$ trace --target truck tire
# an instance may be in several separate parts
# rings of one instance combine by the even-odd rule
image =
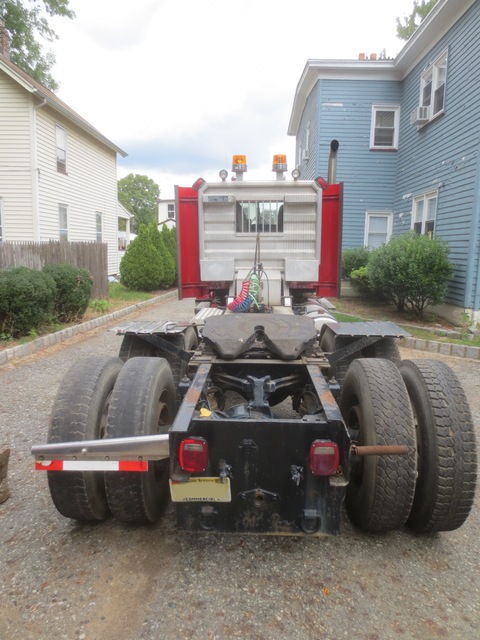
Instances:
[[[339,405],[353,443],[360,445],[408,445],[412,451],[410,455],[372,456],[352,458],[349,484],[346,493],[346,507],[350,518],[357,526],[366,531],[379,532],[395,529],[404,525],[409,515],[414,495],[416,475],[415,436],[413,416],[408,394],[400,373],[395,364],[387,360],[359,358],[353,361],[348,370],[340,397]]]
[[[125,363],[114,387],[107,423],[106,438],[116,438],[167,433],[177,411],[173,378],[168,362],[162,358],[132,358]],[[168,501],[169,489],[168,481],[169,471],[168,459],[149,463],[147,472],[105,472],[105,483],[108,503],[113,516],[123,522],[141,524],[157,521]]]
[[[464,523],[473,505],[476,481],[476,457],[475,434],[469,406],[462,387],[453,371],[443,362],[432,360],[403,361],[400,369],[411,400],[417,434],[417,452],[418,476],[413,504],[407,525],[417,532],[432,532],[454,530]]]
[[[69,441],[79,441],[104,438],[108,411],[113,388],[123,363],[117,358],[94,357],[77,362],[67,373],[56,396],[52,412],[48,438],[48,443],[57,443]],[[85,472],[77,471],[47,471],[50,494],[57,510],[65,517],[85,521],[98,521],[106,519],[110,515],[105,492],[103,472],[89,471]]]
[[[153,357],[157,355],[157,350],[155,346],[147,342],[136,335],[130,334],[126,334],[123,338],[119,353],[119,358],[125,362],[129,359],[135,357]]]

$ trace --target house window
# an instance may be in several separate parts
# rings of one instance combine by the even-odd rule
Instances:
[[[382,245],[387,243],[390,239],[392,231],[392,214],[389,212],[366,212],[364,245],[372,249],[377,248]]]
[[[433,235],[435,224],[437,205],[437,192],[431,192],[415,198],[413,204],[412,227],[416,233],[420,234]]]
[[[62,241],[68,241],[68,213],[66,205],[59,205],[59,239]]]
[[[56,124],[56,149],[57,171],[62,172],[66,172],[66,130],[62,127]]]
[[[175,205],[172,203],[168,204],[167,205],[167,215],[168,219],[175,219]]]
[[[98,242],[102,242],[102,232],[103,226],[102,213],[100,212],[96,212],[96,241]]]
[[[443,112],[445,99],[445,89],[447,65],[447,52],[444,52],[423,74],[421,78],[421,85],[420,106],[427,107],[429,118],[430,119]]]
[[[236,231],[242,233],[279,233],[283,232],[283,202],[279,201],[245,201],[236,203]]]
[[[373,105],[372,110],[370,149],[396,150],[398,147],[399,123],[399,112],[400,110],[398,106],[377,106]]]
[[[0,198],[0,242],[4,241],[3,240],[3,202],[1,196]]]

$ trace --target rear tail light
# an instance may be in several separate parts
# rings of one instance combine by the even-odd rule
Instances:
[[[201,187],[205,184],[205,180],[202,178],[198,178],[192,186],[192,189],[196,191],[200,190]]]
[[[179,460],[180,466],[185,472],[198,473],[203,472],[207,468],[208,460],[208,443],[202,438],[196,438],[192,437],[186,439],[181,442],[179,452]]]
[[[337,472],[339,465],[339,450],[338,446],[335,442],[324,440],[317,440],[312,443],[310,448],[309,463],[312,474],[316,476],[331,476]]]

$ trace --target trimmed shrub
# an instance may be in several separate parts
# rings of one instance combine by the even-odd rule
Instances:
[[[367,269],[372,286],[382,291],[386,298],[393,301],[396,305],[398,310],[411,309],[421,320],[425,308],[430,305],[439,304],[444,301],[447,289],[447,281],[453,274],[453,266],[448,259],[449,251],[447,243],[440,239],[412,232],[392,238],[389,243],[380,247],[371,253]]]
[[[176,229],[174,228],[170,229],[164,224],[161,232],[164,243],[167,249],[171,254],[174,261],[175,271],[175,280],[177,276],[177,248]]]
[[[150,230],[144,225],[140,225],[139,232],[136,238],[128,245],[124,256],[120,264],[121,284],[132,290],[145,291],[152,291],[159,288],[164,279],[165,273],[162,257],[160,253],[154,244]]]
[[[152,227],[152,238],[157,249],[162,257],[164,268],[164,276],[161,284],[162,288],[166,288],[170,287],[175,283],[176,275],[175,263],[173,258],[165,243],[163,233],[159,231],[157,226]]]
[[[69,264],[48,264],[43,267],[42,271],[52,277],[56,284],[56,292],[53,312],[56,319],[60,322],[71,322],[82,318],[88,306],[93,284],[92,276],[87,270],[75,267]]]
[[[362,268],[367,266],[371,252],[368,247],[358,247],[347,249],[342,253],[341,260],[341,277],[344,279],[350,279],[352,271]]]
[[[50,320],[54,307],[56,288],[54,279],[48,274],[22,267],[0,271],[0,333],[4,336],[10,336],[16,338],[27,334],[33,330],[37,330],[42,323]]]

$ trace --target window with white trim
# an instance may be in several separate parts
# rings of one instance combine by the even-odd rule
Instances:
[[[62,241],[68,241],[68,210],[66,205],[59,204],[58,210],[59,212],[59,239]]]
[[[3,201],[1,197],[0,198],[0,242],[4,241],[3,240]]]
[[[440,57],[425,70],[421,77],[420,106],[427,107],[429,118],[430,120],[444,111],[447,64],[447,53],[445,50]]]
[[[398,150],[399,124],[400,106],[390,106],[372,105],[372,111],[370,145],[370,149],[385,150]]]
[[[168,219],[175,219],[175,204],[173,203],[168,203],[167,206],[167,215]]]
[[[414,198],[413,204],[412,221],[412,227],[415,232],[419,234],[433,235],[435,226],[438,196],[437,191],[433,191]]]
[[[102,242],[103,228],[103,217],[101,212],[96,212],[96,241],[98,242]]]
[[[364,245],[372,249],[377,248],[386,243],[390,240],[392,232],[392,212],[366,212],[365,228]]]
[[[67,138],[66,129],[60,126],[61,125],[56,125],[56,153],[57,171],[65,173],[66,171],[66,146]]]

